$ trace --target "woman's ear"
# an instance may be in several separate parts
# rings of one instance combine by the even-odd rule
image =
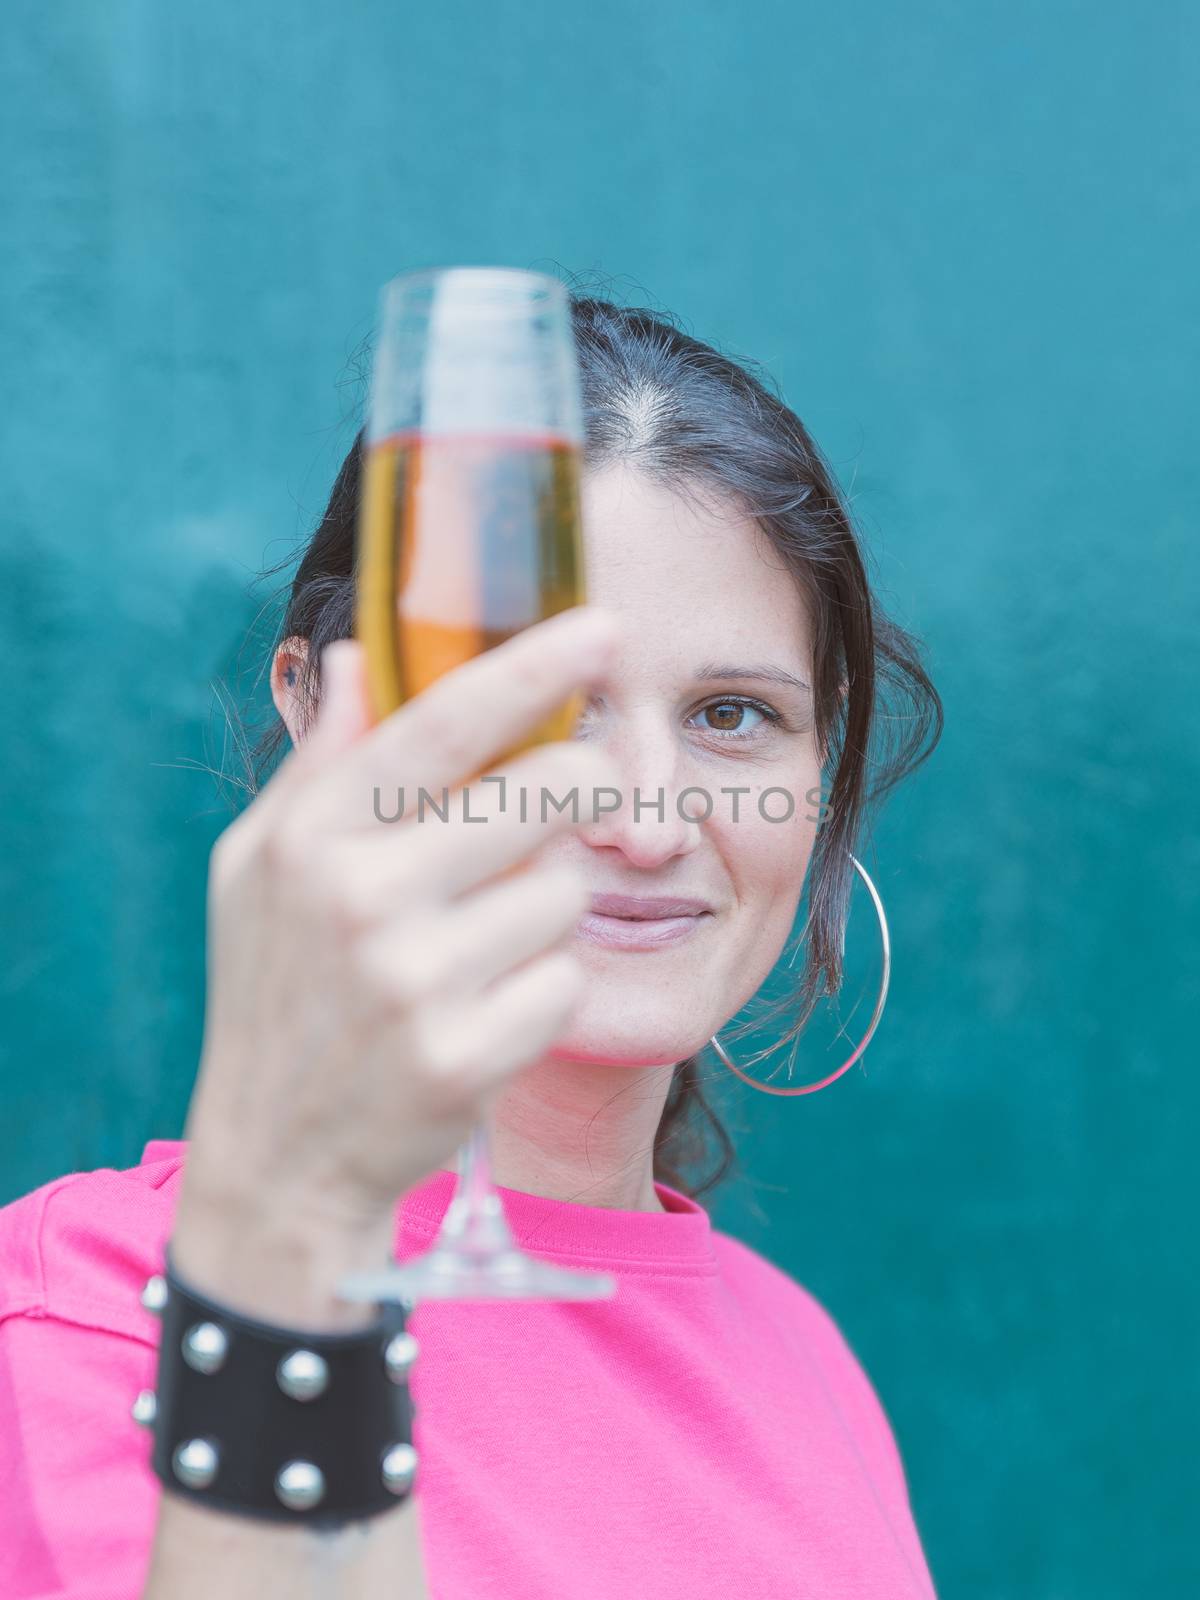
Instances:
[[[292,635],[276,649],[271,669],[270,684],[273,701],[288,730],[293,746],[300,742],[300,714],[299,685],[308,654],[308,640]]]

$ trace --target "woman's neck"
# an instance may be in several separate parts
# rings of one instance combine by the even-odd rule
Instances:
[[[549,1058],[523,1070],[499,1095],[490,1118],[493,1178],[498,1185],[527,1193],[590,1205],[641,1211],[662,1211],[653,1180],[653,1144],[672,1078],[673,1066],[617,1067]]]

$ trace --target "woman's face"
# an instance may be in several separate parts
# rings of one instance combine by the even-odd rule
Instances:
[[[620,770],[620,808],[542,848],[542,857],[574,860],[594,895],[687,898],[707,908],[699,914],[643,926],[604,915],[587,918],[571,944],[589,979],[570,1026],[551,1053],[559,1059],[630,1065],[667,1065],[695,1052],[755,994],[787,944],[818,825],[820,769],[812,707],[810,622],[797,584],[757,525],[729,501],[685,498],[624,466],[584,474],[583,499],[588,600],[618,613],[623,620],[622,643],[607,683],[591,700],[579,723],[578,738],[602,742]]]

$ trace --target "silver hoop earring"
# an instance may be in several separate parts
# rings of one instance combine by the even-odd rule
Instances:
[[[850,853],[850,860],[867,887],[873,901],[881,932],[883,956],[882,980],[873,1015],[864,1035],[854,1052],[833,1074],[817,1083],[795,1087],[781,1087],[762,1083],[750,1077],[734,1064],[715,1033],[709,1041],[725,1066],[740,1079],[755,1089],[765,1093],[787,1096],[814,1092],[834,1081],[859,1059],[875,1031],[885,1006],[890,979],[891,960],[889,931],[882,901],[872,880],[856,857]],[[844,933],[841,950],[844,955]]]

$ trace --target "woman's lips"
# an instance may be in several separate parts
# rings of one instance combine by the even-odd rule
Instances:
[[[577,934],[587,942],[611,948],[631,950],[651,950],[690,938],[712,913],[706,912],[635,920],[588,911],[577,925]]]

